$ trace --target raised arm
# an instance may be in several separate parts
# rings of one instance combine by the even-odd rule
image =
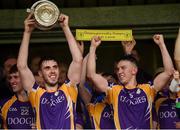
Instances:
[[[20,75],[22,82],[22,84],[25,90],[29,92],[30,92],[35,82],[35,79],[30,69],[29,69],[27,61],[28,61],[28,53],[29,43],[32,31],[34,30],[35,25],[35,21],[34,19],[30,19],[32,18],[32,14],[29,14],[27,18],[25,19],[24,24],[24,30],[23,37],[20,48],[17,61],[17,65]]]
[[[180,85],[180,76],[178,71],[176,69],[173,74],[173,78],[170,84],[169,88],[171,92],[179,92],[180,90],[179,83]]]
[[[96,50],[99,45],[100,45],[101,41],[100,37],[96,36],[92,38],[91,43],[89,54],[89,56],[87,66],[87,75],[93,82],[98,91],[103,92],[105,92],[106,94],[108,87],[108,83],[106,79],[102,76],[101,75],[96,73]]]
[[[78,46],[74,37],[70,29],[69,24],[69,17],[63,14],[61,14],[59,18],[60,24],[61,28],[62,26],[62,30],[63,30],[68,43],[69,47],[72,57],[72,61],[69,67],[68,73],[68,77],[71,82],[76,84],[80,82],[80,78],[82,66],[82,60],[83,58],[79,48],[78,47]]]
[[[86,81],[86,77],[87,63],[88,58],[89,54],[87,54],[84,59],[83,62],[82,70],[80,83],[79,86],[79,93],[82,99],[86,105],[89,103],[90,103],[92,96],[85,87],[86,86],[84,86]]]
[[[87,70],[87,65],[88,53],[84,58],[83,60],[82,69],[80,81],[79,88],[78,86],[79,93],[81,97],[81,98],[87,106],[88,103],[90,103],[92,96],[89,91],[85,88],[86,76],[87,72],[86,74]],[[78,42],[77,40],[77,44],[80,50],[82,55],[83,55],[84,51],[84,42],[80,41],[82,42]]]
[[[179,72],[180,72],[180,27],[179,29],[176,41],[175,45],[174,54],[174,58],[176,67]]]
[[[173,64],[170,56],[165,45],[163,35],[161,34],[157,34],[153,36],[153,39],[155,43],[159,46],[161,52],[164,69],[164,72],[161,73],[157,76],[156,77],[154,80],[154,87],[156,90],[157,91],[161,90],[164,86],[165,88],[172,75],[174,70]]]

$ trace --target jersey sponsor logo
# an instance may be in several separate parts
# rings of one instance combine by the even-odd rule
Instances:
[[[7,120],[9,125],[21,125],[28,124],[26,125],[30,124],[30,125],[35,122],[35,118],[29,117],[28,118],[22,117],[18,118],[20,117],[17,117],[13,118],[8,118]]]
[[[176,111],[164,111],[166,112],[161,112],[160,111],[159,116],[161,119],[166,118],[176,118],[177,114],[176,116]]]
[[[124,96],[120,96],[120,101],[124,103],[126,103],[131,106],[132,105],[136,105],[144,103],[147,101],[145,96],[138,97],[132,98],[130,99]]]
[[[49,99],[45,97],[42,98],[41,103],[42,104],[49,104],[51,106],[56,106],[56,104],[58,104],[64,101],[65,99],[64,95],[60,95],[62,96],[59,96],[55,99],[51,99],[53,98]]]
[[[12,112],[18,111],[17,108],[11,107],[10,106],[9,111],[14,111]]]

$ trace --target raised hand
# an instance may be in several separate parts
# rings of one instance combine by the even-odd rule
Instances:
[[[64,14],[60,14],[59,19],[60,25],[61,27],[65,27],[68,26],[69,22],[69,17],[68,16]]]
[[[96,47],[98,47],[101,43],[101,38],[98,36],[94,36],[91,40],[91,46]]]
[[[131,54],[131,53],[133,49],[136,44],[136,42],[134,38],[133,39],[132,41],[122,41],[121,43],[123,47],[124,53],[127,54]]]
[[[180,90],[179,84],[180,80],[179,73],[177,70],[174,70],[173,76],[173,80],[172,80],[170,85],[169,88],[171,92],[179,92]]]
[[[174,79],[177,81],[179,81],[180,77],[179,73],[176,69],[173,74]]]
[[[30,33],[34,30],[35,26],[35,19],[32,18],[33,14],[34,13],[30,13],[27,18],[26,18],[24,22],[24,26],[25,32]]]
[[[160,45],[164,44],[164,38],[162,34],[155,34],[153,37],[154,42],[158,45]]]

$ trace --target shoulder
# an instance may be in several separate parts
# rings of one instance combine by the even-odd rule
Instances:
[[[122,90],[124,89],[124,86],[120,84],[110,83],[108,85],[108,90],[107,88],[108,91],[106,92],[110,93],[114,93],[115,94],[116,93],[117,94]]]
[[[150,89],[155,87],[153,86],[152,82],[147,82],[149,83],[139,84],[138,83],[138,87],[144,89]]]
[[[8,98],[2,99],[0,102],[0,110],[4,105],[4,104],[10,100],[11,100],[12,97],[10,97]]]
[[[108,82],[108,86],[109,88],[113,88],[118,87],[123,88],[123,85],[111,82]]]
[[[61,89],[68,89],[66,88],[70,89],[68,88],[72,89],[72,88],[76,90],[77,90],[78,84],[75,84],[73,83],[69,80],[64,80],[66,81],[62,84],[59,84],[59,85]]]

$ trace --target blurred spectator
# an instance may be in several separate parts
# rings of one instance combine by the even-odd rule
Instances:
[[[5,73],[5,76],[7,76],[11,67],[16,64],[17,64],[17,59],[13,56],[8,56],[4,61],[3,65]]]
[[[60,64],[59,62],[59,82],[60,84],[64,83],[67,78],[68,67],[65,63],[61,62]]]
[[[30,68],[33,74],[36,75],[38,74],[39,68],[39,63],[41,59],[41,57],[40,56],[37,56],[33,57],[30,63]]]
[[[41,58],[40,56],[36,56],[33,58],[32,59],[30,63],[30,68],[32,72],[34,75],[36,82],[37,83],[41,86],[44,86],[44,81],[42,77],[40,77],[38,71],[39,73],[39,66],[41,65],[39,65]]]
[[[9,72],[10,68],[17,63],[17,59],[13,56],[7,56],[4,61],[3,63],[3,67],[4,68],[0,67],[0,99],[3,99],[9,97],[13,95],[10,89],[9,90],[9,86],[8,77],[7,79]]]

